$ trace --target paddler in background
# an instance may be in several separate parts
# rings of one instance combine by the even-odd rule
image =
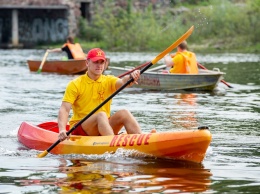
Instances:
[[[74,43],[74,41],[72,37],[70,36],[68,36],[66,40],[67,40],[65,44],[60,48],[50,49],[46,50],[49,52],[61,52],[63,51],[67,53],[67,59],[85,59],[86,56],[81,47],[79,43]]]
[[[167,54],[164,58],[165,63],[166,67],[171,68],[168,72],[168,70],[164,70],[163,73],[179,73],[186,74],[184,73],[191,74],[198,74],[198,69],[196,57],[195,53],[188,51],[187,41],[183,41],[177,48],[177,52],[174,54]]]

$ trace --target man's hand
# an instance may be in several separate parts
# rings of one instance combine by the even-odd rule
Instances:
[[[60,131],[60,132],[58,136],[60,141],[65,141],[63,140],[69,139],[69,136],[67,136],[66,131],[67,130],[64,130]]]
[[[134,71],[130,74],[130,78],[133,78],[134,79],[134,83],[137,84],[139,83],[137,81],[140,77],[140,70],[136,70]]]

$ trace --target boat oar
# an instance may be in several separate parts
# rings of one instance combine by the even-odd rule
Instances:
[[[194,28],[194,26],[193,26],[184,34],[176,41],[165,50],[157,56],[146,66],[140,71],[140,75],[141,74],[146,71],[149,67],[155,64],[161,59],[168,53],[172,51],[175,48],[182,42],[188,38],[192,33]],[[69,131],[66,132],[67,135],[70,135],[72,131],[76,129],[79,126],[86,120],[91,116],[99,109],[109,101],[122,90],[126,87],[132,82],[135,80],[132,78],[131,78],[122,86],[115,92],[106,99],[98,106],[93,110],[86,116],[69,130]],[[46,156],[54,147],[60,143],[60,140],[58,140],[53,144],[48,148],[48,149],[41,153],[37,155],[37,157],[41,158]]]
[[[137,67],[122,74],[117,77],[121,78],[124,77],[124,76],[129,74],[136,70],[140,69],[144,67],[150,63],[151,62],[147,62],[143,64],[138,66]]]
[[[161,65],[159,66],[148,70],[147,72],[151,72],[158,71],[162,69],[165,69],[167,67],[164,63],[164,65]]]
[[[43,59],[38,70],[36,71],[39,73],[41,73],[42,69],[43,66],[45,62],[48,55],[48,51],[46,51],[44,55]]]
[[[230,88],[234,88],[232,86],[227,83],[227,82],[222,79],[221,82],[223,83]],[[208,69],[199,63],[196,64],[202,69],[208,70]]]

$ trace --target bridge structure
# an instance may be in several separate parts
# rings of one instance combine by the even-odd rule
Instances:
[[[0,2],[0,48],[29,48],[42,43],[65,42],[68,35],[75,37],[78,32],[78,20],[82,17],[90,21],[90,15],[89,11],[92,0],[49,0],[45,1],[39,0],[4,0]]]

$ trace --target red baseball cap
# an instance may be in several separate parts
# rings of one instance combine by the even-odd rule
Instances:
[[[99,60],[104,60],[105,62],[106,58],[104,51],[103,51],[99,48],[94,48],[90,50],[87,55],[87,59],[89,59],[94,62],[98,61]]]

